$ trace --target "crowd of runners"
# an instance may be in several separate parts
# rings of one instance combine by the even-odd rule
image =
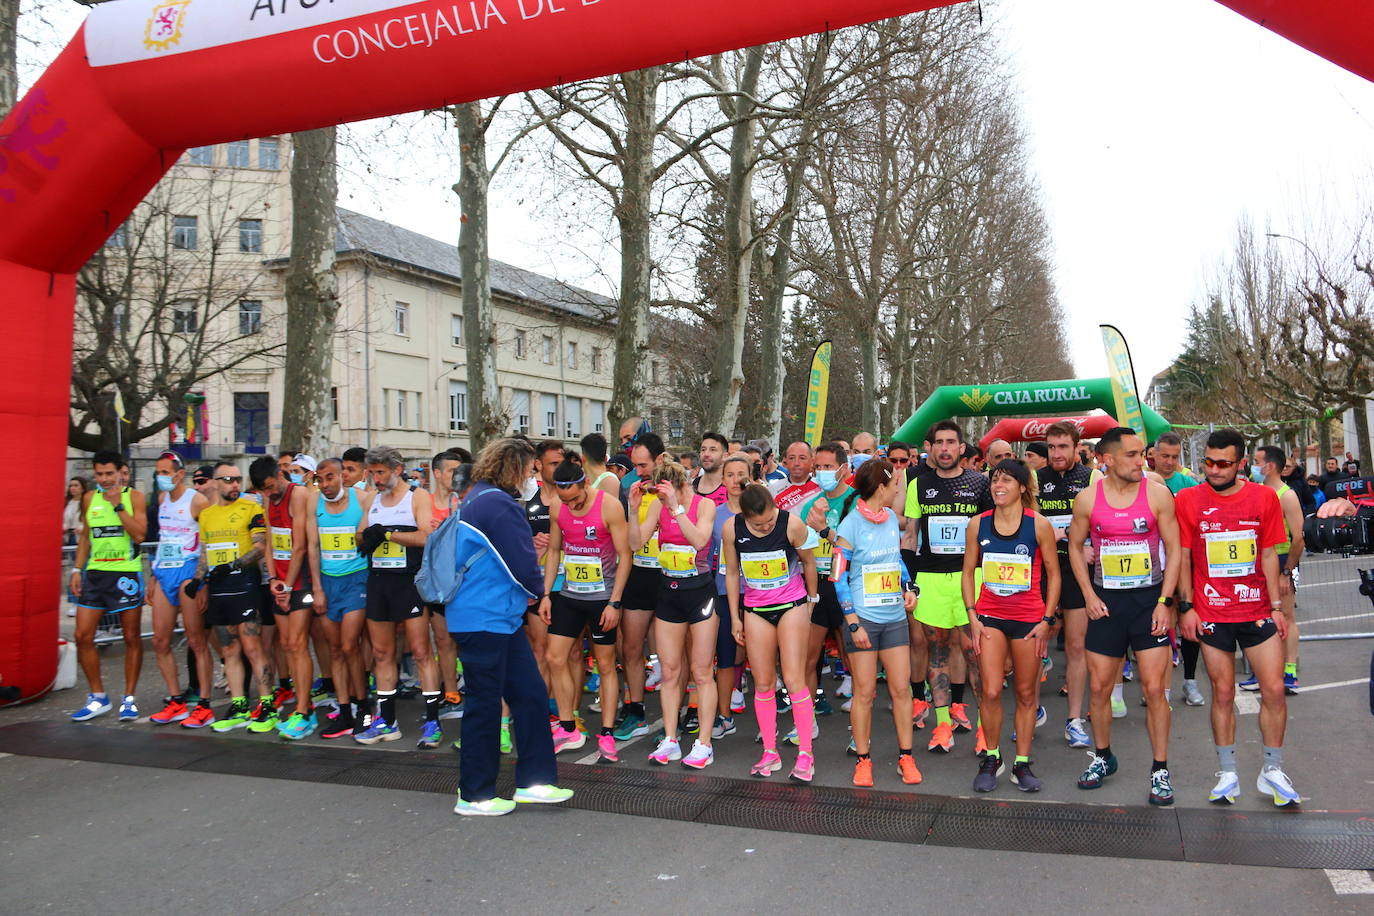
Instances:
[[[1128,428],[1111,429],[1089,448],[1072,423],[1056,423],[1020,457],[1002,440],[981,453],[951,420],[936,423],[919,446],[858,434],[850,441],[789,444],[778,462],[767,443],[706,434],[695,452],[675,455],[636,417],[621,428],[619,450],[595,433],[571,449],[558,440],[532,444],[532,476],[504,493],[520,503],[542,571],[542,594],[530,594],[522,626],[548,696],[548,727],[556,754],[593,746],[601,762],[621,761],[625,742],[648,736],[648,762],[702,769],[715,763],[714,742],[755,733],[763,749],[750,774],[812,781],[821,718],[847,712],[849,729],[827,727],[825,739],[848,743],[854,786],[873,786],[874,755],[910,785],[923,780],[915,746],[938,756],[973,741],[972,789],[993,792],[1004,772],[1021,792],[1039,791],[1032,747],[1048,716],[1041,698],[1053,644],[1065,652],[1063,741],[1089,755],[1076,786],[1095,790],[1125,766],[1151,804],[1172,805],[1175,790],[1168,767],[1172,696],[1200,707],[1199,660],[1209,681],[1217,772],[1208,800],[1233,804],[1241,794],[1234,699],[1237,688],[1258,691],[1263,755],[1255,786],[1281,807],[1300,800],[1282,765],[1287,696],[1298,691],[1294,590],[1303,554],[1303,507],[1290,485],[1294,463],[1275,445],[1252,449],[1234,429],[1209,435],[1199,477],[1181,464],[1181,439],[1169,432],[1150,444]],[[289,453],[252,461],[187,467],[173,451],[157,459],[155,508],[133,488],[122,456],[97,452],[70,587],[77,604],[76,645],[90,694],[71,719],[84,721],[108,714],[136,723],[142,607],[152,606],[153,651],[168,696],[148,723],[375,744],[416,729],[419,748],[440,747],[446,725],[464,716],[462,655],[439,604],[425,604],[415,586],[428,539],[450,515],[461,514],[474,457],[458,448],[411,469],[396,449],[378,447],[325,458]],[[1111,748],[1113,720],[1126,715],[1121,683],[1133,678],[1141,687],[1153,760],[1121,763]],[[123,695],[106,692],[94,637],[102,615],[121,615],[126,648]],[[152,519],[158,531],[146,592],[140,550]],[[890,699],[893,734],[873,718],[880,685]],[[424,711],[403,722],[396,699],[419,692]],[[179,620],[187,645],[185,677],[172,649]],[[501,717],[501,751],[512,751],[511,719]],[[648,693],[657,693],[662,732],[646,707]],[[843,676],[828,696],[821,671]],[[1251,672],[1237,684],[1237,649]],[[217,681],[229,701],[214,709]],[[533,569],[511,574],[538,582]]]

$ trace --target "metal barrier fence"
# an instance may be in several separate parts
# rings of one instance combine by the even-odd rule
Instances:
[[[116,614],[104,614],[97,625],[97,633],[94,641],[97,646],[106,645],[123,641],[121,616]],[[76,550],[76,546],[62,546],[62,591],[60,599],[70,601],[70,596],[67,592],[67,584],[74,566]],[[156,554],[158,542],[154,541],[141,544],[142,572],[146,595],[146,587],[151,578],[152,557]],[[149,629],[141,633],[142,638],[151,639],[153,630]],[[144,614],[143,621],[151,627],[151,614]],[[173,632],[182,634],[183,630],[179,625]]]
[[[1307,553],[1301,558],[1297,594],[1297,617],[1300,641],[1317,641],[1374,638],[1374,601],[1359,592],[1360,580],[1359,569],[1374,566],[1374,555],[1343,556],[1331,553]]]

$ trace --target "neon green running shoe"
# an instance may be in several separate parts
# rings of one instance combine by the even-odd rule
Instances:
[[[247,726],[250,721],[250,708],[246,698],[237,698],[232,701],[224,716],[216,720],[211,726],[212,730],[217,733],[226,733]]]
[[[501,722],[500,731],[500,752],[503,754],[510,754],[513,750],[513,745],[508,718],[503,717]]]
[[[275,731],[279,724],[279,719],[270,697],[262,697],[247,726],[248,731],[259,734]]]

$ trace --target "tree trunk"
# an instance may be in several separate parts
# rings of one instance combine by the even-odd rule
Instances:
[[[610,409],[612,429],[643,410],[644,384],[643,361],[648,348],[648,326],[650,302],[652,189],[654,177],[654,145],[657,117],[657,89],[662,75],[658,67],[620,75],[624,91],[626,124],[623,184],[616,213],[621,245],[621,283],[615,342],[612,401]]]
[[[863,400],[861,417],[862,431],[879,434],[878,413],[878,343],[876,333],[872,328],[858,332],[863,364]]]
[[[284,384],[287,394],[283,409],[280,447],[299,450],[321,459],[329,454],[332,419],[332,370],[335,329],[339,305],[334,267],[337,218],[336,131],[335,127],[293,134],[293,157],[290,180],[293,212],[290,260],[286,277],[287,329]]]
[[[1328,417],[1325,408],[1319,413],[1317,422],[1318,430],[1318,440],[1317,471],[1319,475],[1325,471],[1325,461],[1327,457],[1333,456],[1332,447],[1332,438],[1331,421]]]
[[[1368,400],[1361,398],[1353,406],[1355,442],[1356,448],[1352,450],[1347,434],[1347,451],[1357,451],[1357,456],[1363,468],[1367,470],[1371,468],[1371,451],[1370,430],[1368,416]]]
[[[497,343],[490,282],[488,195],[490,180],[486,154],[486,142],[481,103],[473,102],[455,106],[461,154],[458,190],[462,212],[459,244],[462,279],[462,293],[468,403],[468,429],[474,453],[504,433],[507,424],[501,406],[496,371]]]
[[[0,120],[4,119],[17,101],[17,31],[20,0],[0,0]]]
[[[728,301],[724,303],[711,378],[707,429],[719,431],[734,430],[738,419],[740,395],[745,381],[742,363],[746,327],[751,299],[753,252],[753,175],[756,156],[755,144],[757,123],[752,116],[757,108],[753,98],[757,90],[764,49],[756,47],[748,50],[744,69],[737,88],[739,95],[733,107],[734,118],[746,118],[732,129],[729,173],[725,201],[725,256],[728,272]],[[778,323],[764,326],[781,331]],[[780,449],[775,437],[769,440]]]

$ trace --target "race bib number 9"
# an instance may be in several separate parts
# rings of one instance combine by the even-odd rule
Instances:
[[[668,545],[660,547],[658,559],[665,574],[671,577],[681,578],[696,575],[696,564],[697,550],[689,545]]]
[[[1148,544],[1142,542],[1105,544],[1099,547],[1099,563],[1104,589],[1124,589],[1148,586],[1151,582],[1153,571]]]
[[[1028,555],[1005,553],[988,553],[983,556],[982,568],[985,586],[994,594],[1005,597],[1030,590],[1032,574],[1032,557]]]
[[[790,578],[788,565],[785,552],[781,550],[747,554],[741,561],[741,566],[746,584],[749,588],[757,590],[771,590],[781,588],[788,584]]]
[[[393,541],[388,540],[382,542],[373,554],[372,559],[372,568],[377,569],[404,569],[407,564],[407,552],[406,547]]]
[[[563,566],[565,579],[563,590],[575,594],[585,594],[596,593],[604,590],[604,574],[600,557],[565,556]]]
[[[1204,534],[1208,572],[1210,578],[1227,578],[1247,576],[1255,571],[1257,556],[1257,537],[1255,531],[1225,531]]]
[[[206,544],[206,562],[209,567],[222,566],[233,562],[239,558],[240,554],[239,545],[235,542],[221,542]]]
[[[897,563],[867,565],[863,568],[862,577],[864,596],[864,605],[870,607],[888,607],[902,604],[900,567]]]
[[[969,519],[964,516],[930,516],[928,520],[928,534],[930,551],[934,554],[964,554],[966,547],[966,530]]]

